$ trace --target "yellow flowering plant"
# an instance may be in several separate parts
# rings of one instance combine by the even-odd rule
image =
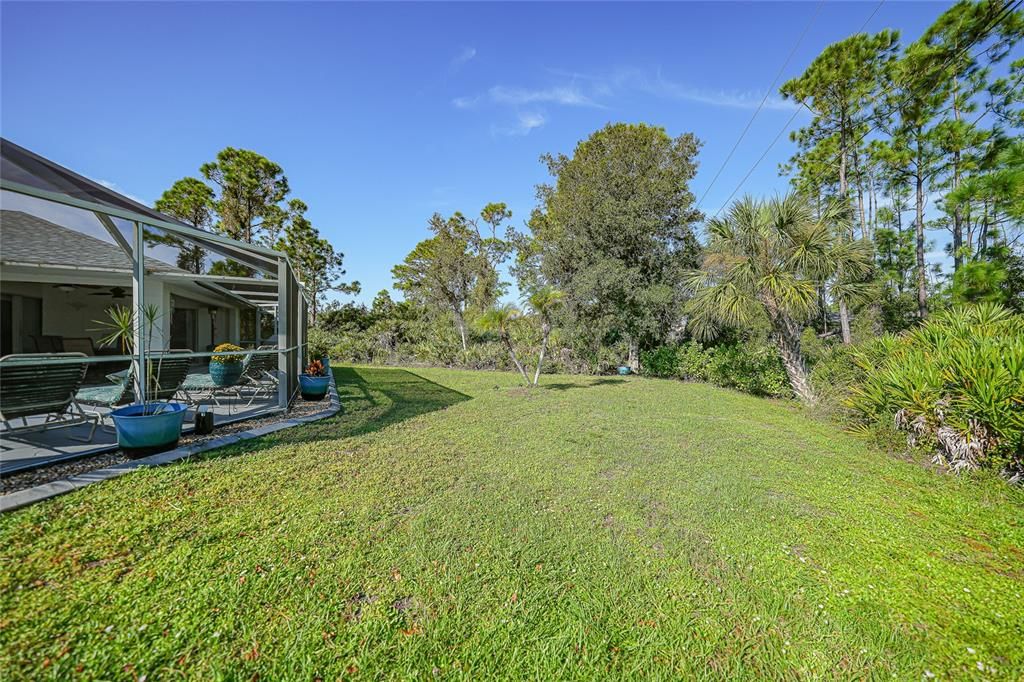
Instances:
[[[226,364],[239,363],[243,361],[243,355],[235,352],[243,352],[242,348],[236,345],[229,343],[224,343],[215,347],[214,352],[219,354],[212,356],[211,361]]]

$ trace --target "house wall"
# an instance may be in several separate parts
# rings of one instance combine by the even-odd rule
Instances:
[[[170,342],[171,308],[170,302],[171,294],[170,288],[161,281],[146,277],[143,290],[143,299],[146,306],[155,305],[161,313],[152,328],[147,330],[149,337],[148,349],[155,350],[168,348]]]
[[[71,292],[60,291],[53,284],[4,281],[0,286],[4,294],[14,297],[21,296],[42,299],[42,319],[41,330],[43,335],[56,335],[64,337],[91,337],[97,346],[105,333],[97,322],[106,319],[106,309],[115,303],[122,302],[107,296],[92,296],[88,294],[104,292],[104,289],[76,289]],[[28,339],[18,331],[16,326],[13,342],[15,353],[29,352],[33,350]],[[130,304],[130,297],[126,297],[123,302]]]
[[[189,298],[187,294],[176,294],[174,305],[176,309],[191,309],[196,311],[196,346],[193,350],[200,352],[205,352],[208,346],[215,346],[225,342],[238,343],[239,339],[239,324],[240,314],[237,309],[229,307],[215,306]],[[216,310],[215,320],[211,319],[210,310]],[[211,329],[215,331],[215,336],[211,338]],[[170,339],[170,332],[169,327],[167,333]]]
[[[116,299],[106,295],[91,295],[110,291],[108,285],[95,289],[77,288],[69,292],[62,291],[50,283],[5,281],[0,283],[0,292],[11,296],[16,305],[20,296],[41,299],[42,315],[41,333],[45,335],[92,338],[96,347],[107,333],[100,324],[107,319],[107,309],[114,305],[131,306],[130,285],[119,284],[129,291],[124,298]],[[239,310],[226,305],[222,306],[187,298],[192,294],[154,278],[147,278],[144,290],[144,302],[155,304],[164,312],[154,326],[149,346],[153,349],[167,348],[171,338],[171,297],[187,302],[179,305],[197,309],[197,352],[205,351],[208,344],[216,345],[220,343],[239,341]],[[26,353],[35,350],[20,328],[19,305],[14,306],[13,353]],[[210,339],[211,328],[209,310],[217,309],[216,338]]]

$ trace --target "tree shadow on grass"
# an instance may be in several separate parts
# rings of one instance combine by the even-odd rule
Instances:
[[[335,367],[333,371],[342,410],[339,414],[317,421],[293,427],[262,437],[225,446],[199,455],[193,459],[217,459],[243,454],[247,454],[282,445],[349,438],[375,432],[397,423],[431,412],[443,409],[471,399],[471,397],[403,369],[395,368],[369,368]]]
[[[585,383],[559,383],[541,384],[542,387],[548,390],[562,391],[595,387],[609,385],[617,385],[626,383],[625,379],[613,378],[601,378]]]
[[[353,429],[345,429],[344,437],[375,431],[416,416],[442,409],[471,399],[469,396],[422,377],[407,370],[394,368],[360,368],[342,367],[333,369],[340,401],[345,414],[355,416],[373,408],[384,408],[383,413],[379,413]]]

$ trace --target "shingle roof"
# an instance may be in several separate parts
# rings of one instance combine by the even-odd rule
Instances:
[[[0,210],[0,262],[72,266],[102,270],[132,270],[132,260],[119,246],[64,227],[27,213],[10,210]],[[176,272],[181,273],[185,271],[153,258],[146,257],[146,269],[155,272]]]
[[[82,200],[128,211],[161,221],[188,227],[188,224],[166,215],[116,191],[35,153],[6,139],[0,138],[0,177],[5,181],[13,182]]]

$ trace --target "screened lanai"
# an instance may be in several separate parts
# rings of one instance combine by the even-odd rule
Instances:
[[[190,362],[189,382],[172,398],[215,413],[218,424],[284,411],[295,396],[304,361],[308,300],[285,254],[199,229],[161,212],[6,139],[0,140],[0,286],[3,311],[1,365],[31,356],[60,375],[59,366],[85,362],[89,367],[78,395],[91,395],[88,390],[108,388],[117,367],[130,367],[133,376],[145,376],[144,367],[171,353]],[[41,415],[4,422],[0,430],[0,475],[57,459],[77,457],[113,448],[113,440],[100,415],[99,425],[48,423],[51,417]],[[253,381],[223,392],[199,385],[215,347],[228,342],[245,348],[246,365],[261,368]],[[120,346],[102,343],[103,328],[96,323],[118,307],[134,311],[131,343]],[[146,401],[147,382],[135,382],[122,396],[121,403]],[[0,413],[19,399],[10,386],[0,385]],[[95,405],[82,410],[95,414]]]

